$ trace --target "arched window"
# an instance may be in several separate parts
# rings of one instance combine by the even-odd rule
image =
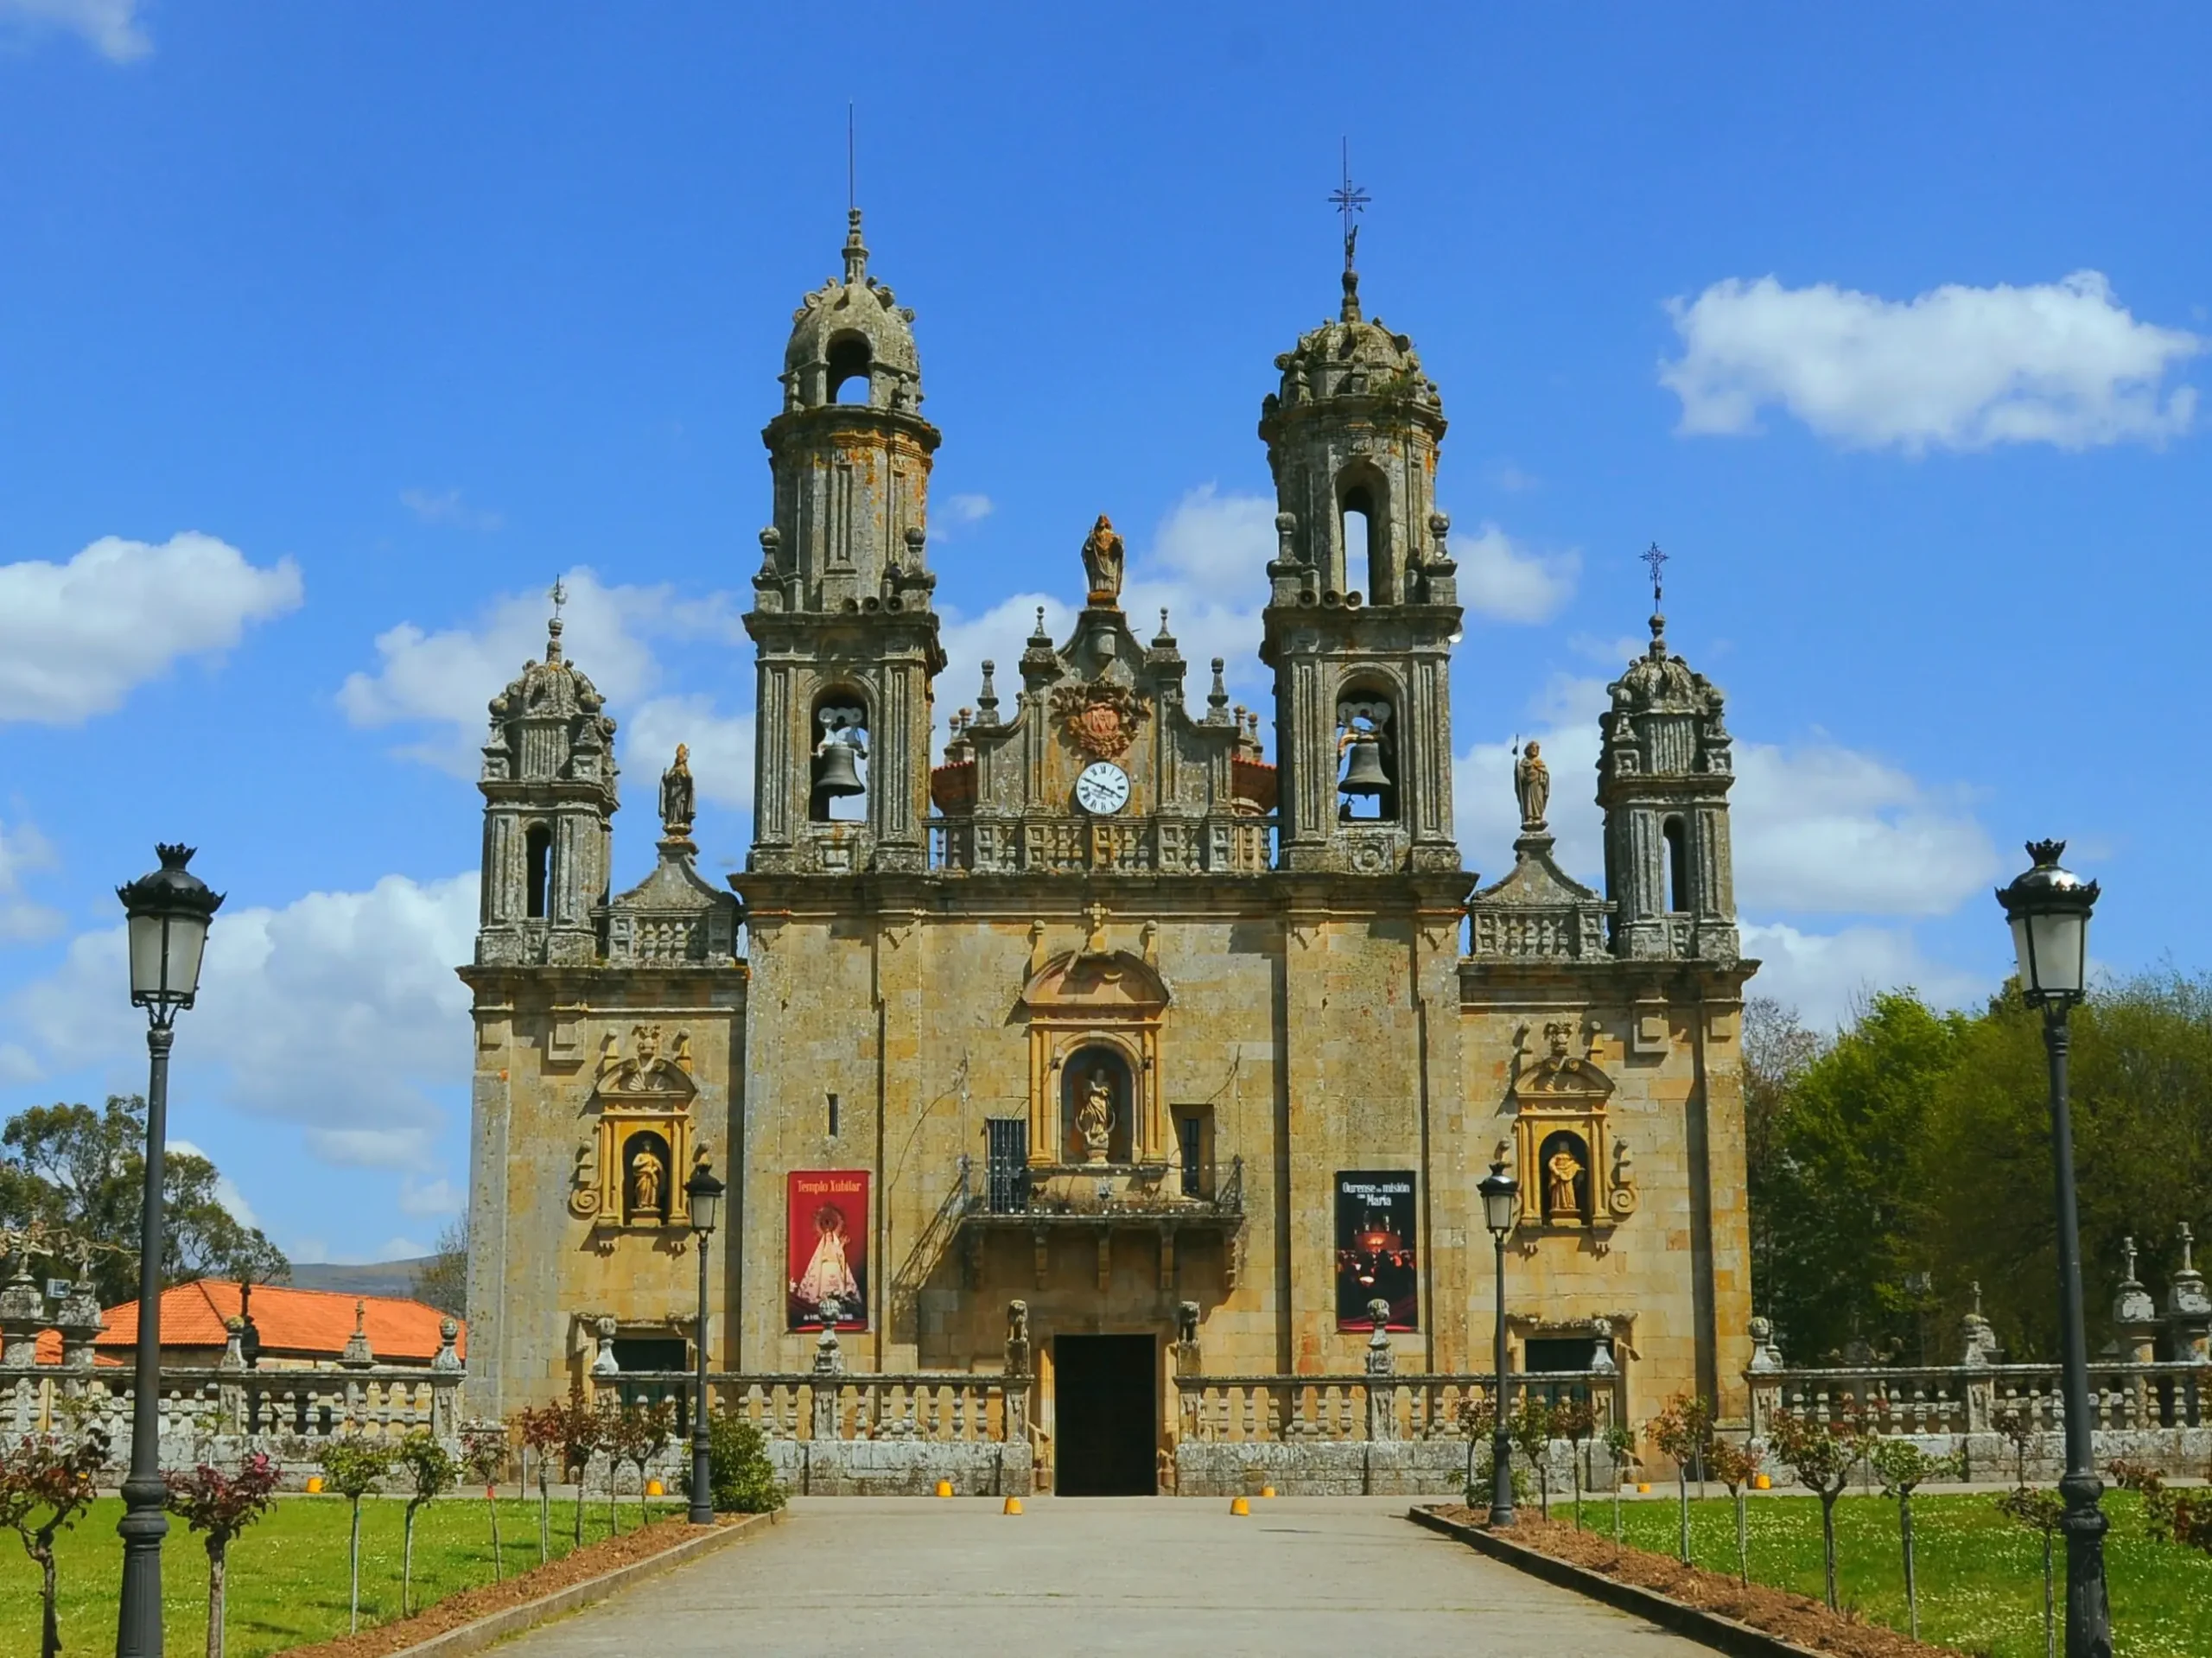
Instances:
[[[1395,822],[1398,816],[1399,759],[1393,704],[1379,692],[1357,690],[1340,699],[1338,721],[1339,822]]]
[[[872,353],[867,339],[849,334],[831,343],[827,359],[827,397],[835,403],[866,405],[871,402]]]
[[[868,771],[866,708],[849,690],[825,691],[816,704],[811,727],[815,743],[810,765],[810,816],[816,822],[865,822]]]
[[[1375,492],[1364,483],[1347,486],[1342,494],[1340,530],[1344,558],[1344,579],[1347,591],[1359,592],[1372,603],[1381,597],[1374,582],[1382,564],[1376,552],[1381,524]]]
[[[1062,1068],[1062,1157],[1068,1164],[1132,1162],[1133,1092],[1130,1066],[1120,1051],[1107,1045],[1090,1045],[1071,1053]]]
[[[1667,907],[1669,912],[1687,912],[1690,907],[1687,836],[1683,819],[1671,816],[1664,821],[1663,829],[1668,854],[1668,880]]]
[[[532,823],[527,829],[525,839],[525,916],[530,918],[544,918],[549,912],[551,838],[550,826],[542,823]]]

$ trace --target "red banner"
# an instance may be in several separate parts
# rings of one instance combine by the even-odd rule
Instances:
[[[790,1172],[787,1181],[787,1329],[819,1329],[825,1322],[825,1304],[835,1300],[838,1331],[868,1330],[868,1171],[801,1172]]]

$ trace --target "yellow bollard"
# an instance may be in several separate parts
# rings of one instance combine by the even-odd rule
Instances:
[[[1639,1482],[1637,1485],[1636,1489],[1638,1494],[1649,1494],[1652,1488],[1649,1483]]]
[[[1760,1474],[1755,1477],[1754,1484],[1755,1489],[1763,1491],[1771,1490],[1771,1480],[1769,1475]]]
[[[950,1498],[954,1494],[953,1487],[950,1481],[946,1479],[940,1479],[936,1483],[935,1494],[938,1498]]]
[[[1249,1515],[1250,1509],[1249,1500],[1241,1495],[1232,1500],[1230,1511],[1232,1516],[1246,1516]]]
[[[1004,1501],[1002,1513],[1008,1515],[1018,1515],[1023,1513],[1023,1506],[1021,1501],[1018,1496],[1009,1496]]]
[[[1264,1499],[1272,1499],[1276,1497],[1277,1494],[1276,1490],[1271,1485],[1263,1485],[1259,1495]]]
[[[656,1478],[648,1481],[645,1486],[644,1495],[648,1497],[660,1497],[666,1494],[662,1482]]]
[[[324,1489],[324,1481],[321,1476],[309,1477],[306,1483],[305,1490],[308,1494],[321,1494]]]

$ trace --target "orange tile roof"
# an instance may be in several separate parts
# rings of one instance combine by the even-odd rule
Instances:
[[[366,1333],[375,1358],[385,1363],[426,1364],[439,1351],[441,1312],[425,1303],[406,1299],[357,1295],[256,1284],[250,1305],[265,1354],[337,1359],[355,1327],[355,1303],[363,1305]],[[164,1290],[161,1300],[161,1339],[163,1348],[222,1348],[227,1340],[226,1320],[240,1311],[240,1286],[228,1280],[202,1280]],[[137,1342],[138,1302],[133,1301],[108,1310],[95,1349],[133,1348]],[[464,1322],[456,1350],[465,1359],[467,1337]]]
[[[60,1366],[65,1355],[63,1339],[60,1330],[49,1328],[40,1331],[35,1337],[35,1364]],[[124,1368],[124,1361],[96,1351],[92,1362],[97,1369]]]

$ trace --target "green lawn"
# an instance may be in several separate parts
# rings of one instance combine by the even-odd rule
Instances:
[[[1923,1639],[1995,1658],[2044,1658],[2042,1539],[1998,1514],[1988,1494],[1923,1496],[1915,1498],[1916,1568]],[[2147,1539],[2139,1497],[2107,1490],[2102,1503],[2113,1523],[2106,1540],[2117,1658],[2212,1658],[2212,1555]],[[1840,1499],[1836,1510],[1840,1595],[1845,1607],[1902,1630],[1906,1625],[1897,1509],[1893,1502],[1855,1493]],[[1749,1500],[1750,1570],[1755,1580],[1820,1598],[1824,1591],[1818,1499],[1778,1488]],[[1691,1488],[1692,1553],[1696,1565],[1732,1574],[1737,1568],[1733,1509],[1723,1494],[1699,1502]],[[1676,1502],[1648,1499],[1624,1503],[1624,1541],[1672,1556],[1679,1540]],[[1610,1535],[1613,1523],[1610,1496],[1585,1500],[1585,1525]],[[2055,1539],[2057,1614],[2063,1642],[2063,1540]],[[1571,1521],[1569,1504],[1554,1500],[1554,1518]]]
[[[228,1658],[256,1658],[346,1632],[348,1503],[340,1496],[287,1496],[232,1547],[227,1581]],[[62,1647],[70,1657],[113,1649],[120,1574],[119,1499],[95,1503],[57,1547]],[[413,1591],[416,1606],[492,1580],[487,1504],[480,1496],[442,1497],[421,1513],[416,1526]],[[173,1516],[163,1553],[167,1651],[189,1654],[205,1648],[207,1562],[200,1538]],[[361,1570],[362,1625],[396,1618],[399,1612],[403,1502],[372,1498],[363,1504]],[[0,1534],[0,1654],[34,1655],[38,1651],[38,1573],[11,1534]],[[499,1503],[503,1559],[508,1576],[538,1564],[537,1502],[505,1500]],[[574,1504],[556,1497],[552,1505],[552,1553],[565,1554],[573,1539]],[[609,1534],[604,1499],[586,1505],[585,1541],[601,1540]],[[626,1534],[639,1525],[634,1501],[621,1504],[620,1523]],[[681,1512],[677,1504],[654,1503],[658,1518]]]

